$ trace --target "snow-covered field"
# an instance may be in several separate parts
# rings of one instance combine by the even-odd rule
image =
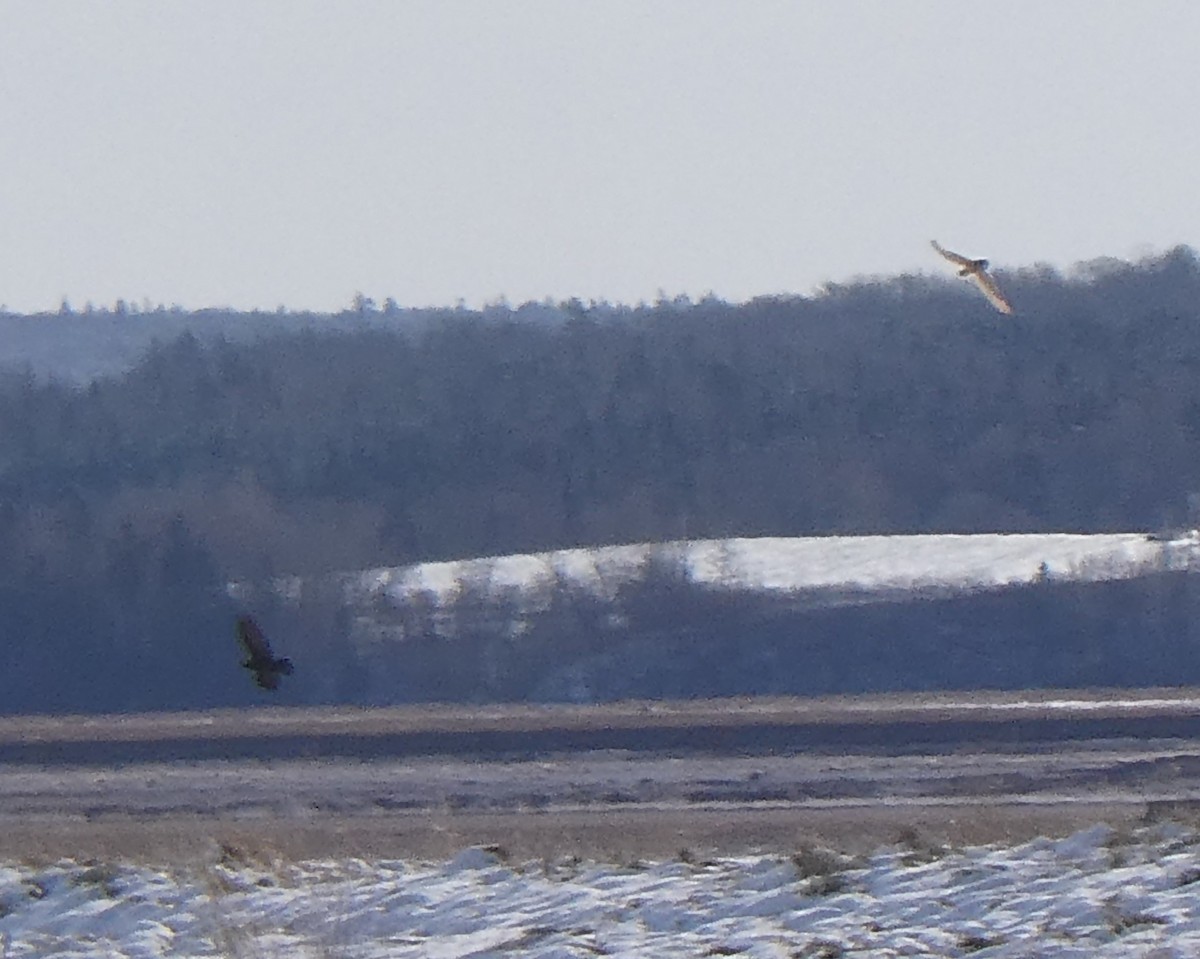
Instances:
[[[227,586],[232,599],[251,606],[265,599],[298,605],[306,595],[328,596],[330,587],[344,598],[356,639],[372,642],[403,634],[405,617],[412,609],[443,614],[465,598],[473,603],[495,604],[495,613],[518,624],[524,616],[546,609],[561,587],[589,592],[602,600],[615,601],[622,587],[643,582],[653,575],[683,576],[693,584],[733,591],[783,593],[809,608],[892,601],[914,595],[941,596],[1044,582],[1095,582],[1134,578],[1156,572],[1194,568],[1200,555],[1200,531],[1190,530],[1171,537],[1135,532],[1107,533],[951,534],[730,538],[580,548],[365,569],[333,574],[281,577],[268,583],[234,582]]]
[[[1126,834],[1098,825],[1061,840],[1040,839],[1020,845],[946,849],[913,837],[858,859],[811,847],[709,861],[694,853],[659,862],[507,861],[502,850],[467,848],[449,861],[265,861],[233,848],[214,849],[208,861],[164,869],[121,863],[0,864],[0,939],[5,957],[224,956],[405,957],[692,957],[734,955],[757,957],[1128,957],[1187,959],[1200,955],[1200,834],[1167,824]]]
[[[565,550],[368,570],[355,575],[348,584],[354,593],[406,601],[419,592],[442,604],[452,600],[466,584],[495,593],[536,591],[559,580],[610,593],[616,585],[639,577],[650,560],[678,563],[694,582],[744,589],[867,593],[909,590],[985,588],[1031,582],[1043,577],[1065,580],[1106,580],[1138,575],[1152,568],[1172,568],[1187,564],[1198,541],[1190,536],[1171,541],[1151,540],[1143,533],[1057,534],[993,534],[720,539]]]

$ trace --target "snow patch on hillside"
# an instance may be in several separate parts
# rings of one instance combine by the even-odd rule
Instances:
[[[1190,539],[1155,542],[1142,533],[1086,534],[1061,533],[720,539],[565,550],[367,570],[347,578],[349,592],[363,598],[382,595],[400,603],[420,594],[437,606],[452,603],[467,585],[495,597],[514,594],[534,594],[560,582],[610,596],[621,583],[639,580],[651,562],[676,564],[693,582],[736,589],[798,592],[828,590],[861,594],[938,589],[950,591],[997,587],[1042,579],[1097,581],[1132,577],[1156,568],[1176,568],[1189,562],[1195,543]]]

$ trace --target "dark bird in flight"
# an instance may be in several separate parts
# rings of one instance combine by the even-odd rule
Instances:
[[[256,622],[249,616],[244,615],[237,618],[237,630],[238,638],[246,652],[247,658],[241,665],[252,672],[259,687],[269,690],[277,690],[281,675],[290,675],[294,671],[290,659],[274,656],[269,643]]]
[[[993,277],[986,271],[990,261],[983,259],[970,259],[941,247],[935,239],[931,243],[935,251],[960,268],[957,275],[971,279],[981,290],[996,309],[1005,314],[1011,314],[1014,310],[1001,292]]]

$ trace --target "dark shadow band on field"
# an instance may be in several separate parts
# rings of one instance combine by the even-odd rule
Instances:
[[[1200,738],[1200,716],[1185,715],[1109,717],[1024,717],[1000,721],[979,720],[789,723],[769,724],[570,728],[519,730],[418,730],[369,734],[183,737],[133,741],[69,739],[51,742],[0,742],[0,764],[35,764],[45,766],[118,766],[123,764],[229,760],[333,759],[388,760],[442,756],[493,761],[526,761],[570,753],[618,751],[696,756],[834,754],[920,755],[963,750],[1026,751],[1089,740]]]

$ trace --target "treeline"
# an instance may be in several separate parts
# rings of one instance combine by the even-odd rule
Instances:
[[[7,616],[1,696],[16,704],[207,704],[226,698],[227,673],[200,666],[229,647],[227,582],[425,560],[594,544],[701,537],[851,533],[1152,529],[1184,521],[1200,476],[1200,262],[1184,247],[1142,264],[1099,263],[1069,280],[1042,268],[1001,275],[1017,316],[999,316],[966,285],[908,276],[831,288],[813,298],[767,297],[741,305],[680,299],[632,309],[574,302],[549,307],[409,314],[362,301],[354,314],[246,339],[185,335],[155,345],[130,372],[77,386],[14,373],[0,385],[0,586]]]

